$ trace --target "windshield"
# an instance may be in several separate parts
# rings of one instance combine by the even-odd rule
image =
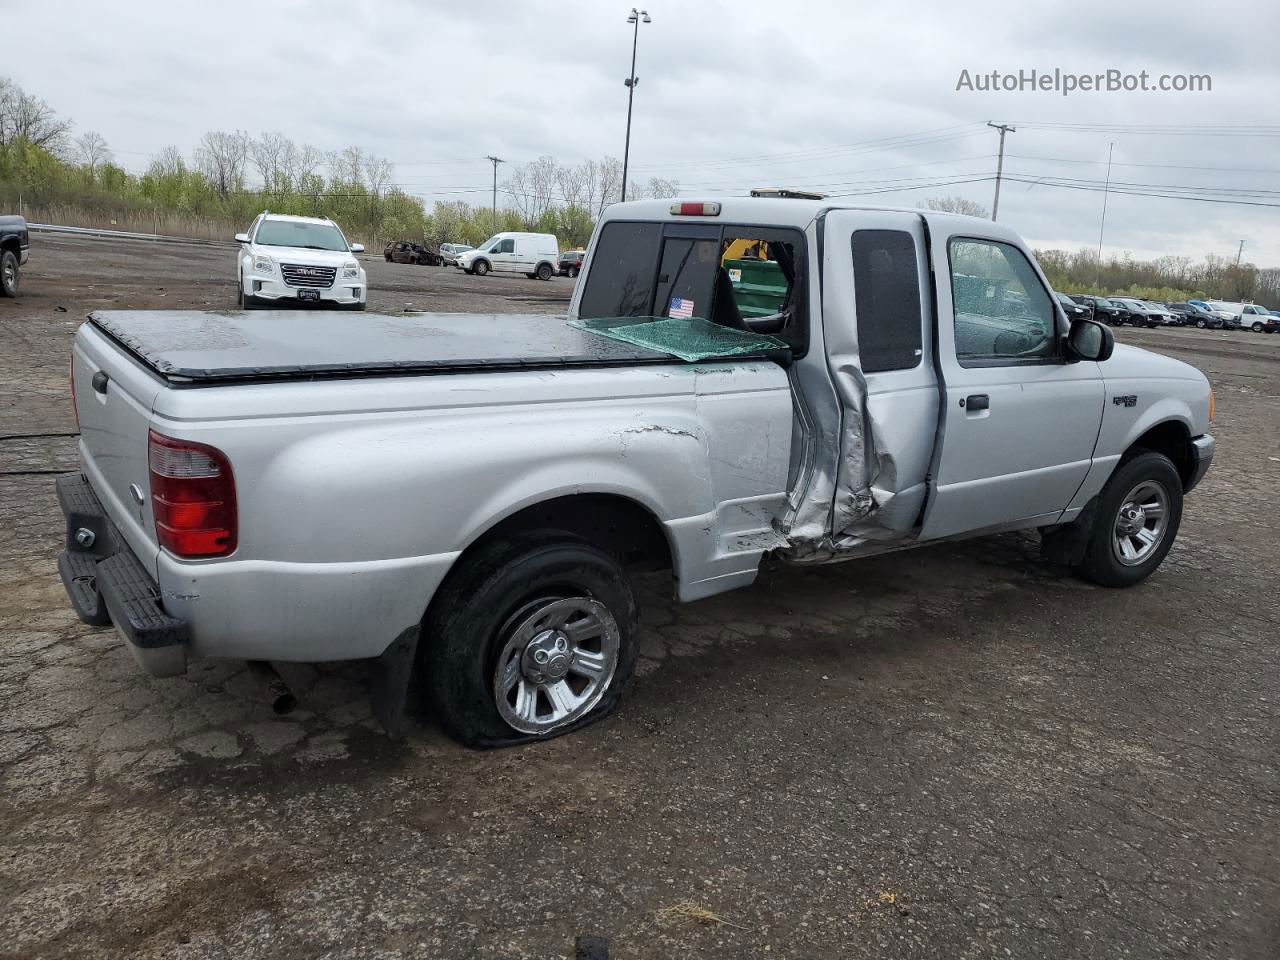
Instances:
[[[339,230],[331,224],[316,223],[297,221],[265,220],[259,225],[254,241],[258,245],[289,247],[344,252],[348,250],[345,239]]]
[[[1114,307],[1114,305],[1109,299],[1098,297],[1093,299],[1093,301],[1096,306],[1100,306],[1106,308]]]
[[[479,248],[487,252],[493,252],[492,248],[502,241],[500,235],[494,235],[482,243]]]

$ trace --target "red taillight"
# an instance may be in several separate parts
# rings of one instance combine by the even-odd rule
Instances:
[[[148,452],[151,494],[157,537],[160,545],[179,557],[190,558],[225,556],[235,551],[237,540],[237,512],[234,477],[228,460],[221,451],[206,445],[167,437],[154,431],[149,432]]]
[[[671,211],[672,215],[693,216],[718,216],[722,210],[719,202],[678,202],[671,205]]]

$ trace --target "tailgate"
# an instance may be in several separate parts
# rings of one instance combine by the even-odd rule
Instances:
[[[146,569],[155,577],[158,551],[149,499],[149,481],[147,460],[148,432],[155,397],[163,387],[160,382],[88,323],[77,332],[73,349],[72,372],[80,429],[79,447],[82,469],[108,514]]]

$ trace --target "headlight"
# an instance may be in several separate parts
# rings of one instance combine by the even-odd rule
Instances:
[[[354,279],[359,277],[359,267],[357,262],[353,260],[343,264],[342,271],[342,277],[345,279]]]
[[[254,258],[254,263],[253,268],[255,272],[269,275],[274,272],[273,262],[269,256],[257,255]]]

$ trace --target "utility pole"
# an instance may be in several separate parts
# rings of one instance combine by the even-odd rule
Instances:
[[[496,201],[497,179],[497,165],[506,161],[495,156],[490,155],[485,158],[493,163],[493,188],[492,201],[491,224],[491,231],[496,233]]]
[[[1099,286],[1099,281],[1105,219],[1109,189],[1109,179],[1111,170],[1114,141],[1109,146],[1106,180],[1100,224],[1098,251],[1095,267],[1095,288]]]
[[[1235,262],[1235,267],[1238,268],[1240,264],[1242,255],[1243,247],[1245,243],[1245,239],[1241,239],[1239,242],[1239,246],[1237,256]]]
[[[1006,133],[1016,132],[1016,128],[1007,125],[988,122],[988,126],[998,130],[1000,135],[998,158],[998,163],[995,186],[992,215],[993,222],[997,220],[1003,162],[1005,139]]]
[[[647,11],[633,8],[626,22],[633,24],[633,48],[630,73],[628,78],[624,80],[624,84],[628,89],[628,105],[621,192],[621,201],[625,202],[627,185],[629,157],[629,148],[634,91],[639,79],[635,76],[636,55],[638,40],[638,28],[641,22],[646,23],[651,23],[651,19]]]

